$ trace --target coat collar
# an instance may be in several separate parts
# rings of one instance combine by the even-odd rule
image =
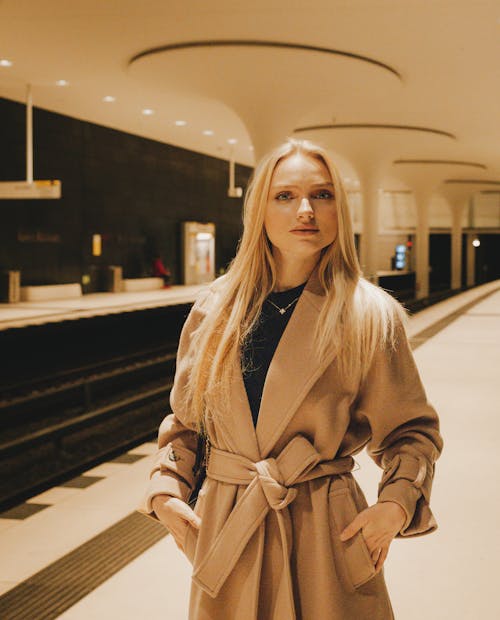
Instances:
[[[314,330],[319,313],[326,297],[318,278],[318,264],[311,273],[277,346],[266,376],[256,428],[254,428],[251,411],[243,379],[240,360],[241,352],[240,347],[234,365],[228,416],[224,416],[224,435],[229,448],[254,461],[267,458],[306,395],[332,359],[325,360],[321,363],[312,345]]]

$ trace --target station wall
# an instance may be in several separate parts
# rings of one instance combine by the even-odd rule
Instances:
[[[151,255],[158,251],[172,272],[172,282],[180,282],[180,221],[191,220],[216,223],[216,271],[226,266],[234,255],[242,229],[242,199],[227,198],[229,174],[227,161],[37,108],[33,108],[34,159],[34,179],[60,179],[62,183],[62,198],[58,200],[0,200],[0,269],[20,269],[23,285],[80,282],[83,275],[107,265],[122,265],[125,277],[150,276]],[[0,97],[0,179],[12,181],[26,179],[25,148],[25,105]],[[252,168],[236,164],[235,185],[246,187]],[[102,234],[102,256],[92,257],[92,234]]]

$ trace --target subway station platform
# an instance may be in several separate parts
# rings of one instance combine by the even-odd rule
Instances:
[[[114,293],[94,293],[75,298],[51,300],[40,302],[0,303],[0,330],[65,321],[104,315],[122,313],[170,305],[193,303],[197,293],[207,285],[173,285],[169,288],[149,291]]]
[[[498,480],[496,437],[500,431],[498,404],[500,400],[500,280],[461,293],[410,318],[409,336],[428,397],[439,413],[445,445],[437,464],[431,505],[439,530],[427,536],[393,541],[383,569],[397,620],[434,620],[500,617],[496,575],[500,505],[496,491]],[[70,620],[135,620],[142,617],[187,620],[191,566],[166,530],[160,525],[134,511],[144,489],[156,448],[154,442],[146,442],[115,458],[0,514],[0,616],[1,620],[59,618]],[[374,503],[381,471],[363,452],[355,457],[360,467],[355,474],[370,504]],[[160,294],[174,295],[174,290]]]

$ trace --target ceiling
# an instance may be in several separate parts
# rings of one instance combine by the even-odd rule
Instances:
[[[461,161],[438,169],[442,178],[500,180],[500,3],[486,0],[254,0],[245,3],[238,0],[140,0],[0,0],[0,58],[12,61],[12,67],[0,66],[0,96],[24,102],[26,84],[31,82],[35,106],[221,158],[229,158],[232,149],[237,162],[251,166],[265,150],[289,134],[319,140],[335,152],[343,174],[367,173],[371,165],[402,159]],[[397,186],[401,166],[383,169]],[[70,82],[65,87],[55,84],[60,79]],[[147,108],[155,111],[148,117],[141,112]],[[112,102],[103,102],[105,95],[117,98]]]

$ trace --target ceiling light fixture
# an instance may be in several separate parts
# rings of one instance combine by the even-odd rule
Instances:
[[[204,129],[203,134],[209,136],[214,135],[214,131],[212,130],[205,130]]]
[[[0,59],[0,66],[5,67],[11,67],[13,63],[10,60],[6,59]]]
[[[226,141],[230,144],[235,144],[237,143],[237,139],[231,138]]]
[[[176,122],[175,120],[175,125],[179,126],[183,126],[187,125],[187,122],[183,120],[177,120]]]
[[[106,96],[104,97],[103,97],[102,101],[108,103],[113,102],[117,99],[113,96]]]
[[[56,85],[61,86],[65,86],[69,85],[69,82],[66,80],[63,79],[56,81]]]
[[[149,116],[154,114],[154,110],[153,109],[145,108],[147,109],[143,109],[142,112],[143,115]]]

